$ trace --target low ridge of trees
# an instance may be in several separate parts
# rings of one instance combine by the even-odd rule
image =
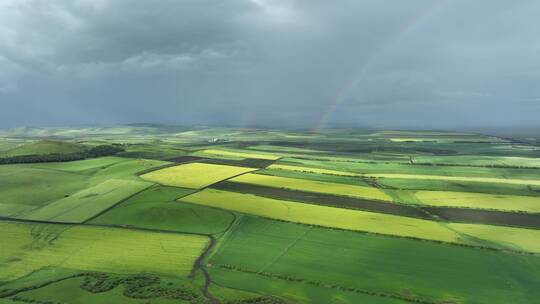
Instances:
[[[38,155],[22,155],[0,158],[0,164],[32,163],[51,162],[62,162],[86,159],[112,155],[125,151],[125,149],[122,145],[116,144],[110,145],[100,145],[92,147],[80,152],[70,153],[57,153]]]

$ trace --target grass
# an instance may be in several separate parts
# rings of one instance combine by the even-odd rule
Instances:
[[[437,141],[437,138],[428,138],[430,137],[424,138],[414,138],[408,137],[410,138],[389,138],[390,141],[395,142],[416,142],[433,141]]]
[[[211,274],[213,281],[220,285],[238,289],[239,290],[255,292],[262,294],[270,294],[279,296],[286,299],[295,304],[303,303],[318,304],[344,304],[348,303],[352,304],[363,303],[390,304],[405,304],[406,302],[394,299],[378,297],[344,291],[337,291],[333,289],[296,282],[271,278],[238,271],[232,271],[216,267],[211,268]]]
[[[31,210],[44,205],[52,201],[63,198],[67,194],[74,193],[85,187],[86,176],[70,172],[66,172],[42,169],[27,165],[2,165],[0,168],[0,191],[2,198],[0,201],[0,215],[5,216],[16,216],[26,211]]]
[[[220,181],[237,175],[255,170],[254,168],[249,168],[232,166],[201,163],[189,163],[182,165],[166,168],[144,174],[140,177],[146,180],[164,185],[196,189],[199,189]]]
[[[415,193],[415,195],[418,201],[424,204],[434,206],[460,207],[480,209],[491,209],[507,211],[520,211],[525,212],[540,213],[540,197],[535,197],[511,195],[499,195],[480,193],[463,192],[443,191],[419,191]]]
[[[79,223],[93,217],[103,211],[113,206],[117,203],[135,193],[143,190],[151,185],[150,183],[139,181],[111,179],[91,187],[81,190],[70,196],[59,200],[32,211],[24,213],[17,218],[62,222]]]
[[[20,217],[25,218],[29,216],[36,219],[48,219],[62,213],[71,214],[66,220],[73,221],[83,220],[149,185],[136,176],[136,172],[165,163],[160,161],[146,160],[137,160],[115,157],[100,158],[70,162],[29,164],[5,165],[0,166],[0,192],[2,196],[0,203],[0,216]],[[87,213],[76,215],[72,219],[72,215],[86,209]],[[31,216],[32,212],[37,212],[37,216]],[[67,209],[77,208],[71,211]]]
[[[448,226],[461,234],[470,237],[493,243],[496,243],[512,250],[540,253],[540,230],[507,227],[487,225],[453,223]]]
[[[27,155],[34,155],[57,154],[64,154],[77,153],[82,152],[86,150],[85,146],[81,144],[69,142],[48,140],[42,140],[25,144],[24,144],[0,153],[0,157],[9,157]]]
[[[500,183],[520,185],[527,185],[540,186],[540,180],[532,179],[522,179],[502,178],[482,177],[460,176],[452,176],[430,175],[403,174],[394,174],[379,173],[375,174],[365,174],[364,176],[376,178],[388,178],[424,180],[424,179],[431,180],[455,181],[470,182]]]
[[[229,212],[213,208],[197,205],[177,202],[176,199],[194,192],[194,190],[174,187],[168,187],[156,185],[146,190],[127,200],[120,205],[91,221],[91,223],[99,224],[118,225],[129,227],[133,227],[174,231],[212,234],[221,232],[225,230],[234,218]]]
[[[413,157],[414,163],[421,164],[444,164],[448,165],[479,166],[494,166],[517,167],[540,168],[540,158],[520,157],[498,156],[463,155],[438,157],[425,155],[426,156],[417,156]]]
[[[12,280],[29,274],[45,267],[61,267],[86,271],[95,271],[125,274],[132,274],[146,272],[168,275],[185,276],[191,271],[194,261],[201,253],[207,242],[207,238],[201,236],[133,231],[128,229],[56,225],[14,223],[10,222],[0,222],[0,229],[2,233],[2,250],[0,250],[0,281]]]
[[[0,221],[0,295],[8,289],[32,286],[81,272],[96,271],[111,278],[130,277],[140,274],[160,277],[161,283],[152,287],[139,287],[141,298],[127,297],[124,285],[107,281],[97,285],[115,287],[95,294],[82,289],[83,278],[68,279],[18,294],[18,298],[0,298],[0,303],[173,303],[165,297],[145,297],[154,291],[186,285],[199,296],[205,280],[203,272],[187,277],[195,262],[209,242],[209,238],[195,234],[213,235],[218,242],[204,262],[213,280],[209,291],[224,303],[260,295],[275,295],[296,303],[344,304],[371,303],[535,303],[540,296],[540,230],[513,227],[537,227],[540,206],[539,149],[523,139],[520,144],[502,138],[464,133],[393,131],[385,132],[333,129],[314,132],[220,128],[191,130],[184,128],[140,125],[105,128],[73,128],[0,130],[7,137],[0,140],[0,155],[7,153],[38,154],[75,152],[80,148],[113,143],[124,144],[127,150],[115,156],[70,162],[0,165],[0,216],[71,222],[91,221],[80,224],[46,224]],[[208,159],[153,171],[155,167],[174,163],[155,159],[176,159],[195,154]],[[67,138],[64,144],[38,138]],[[428,213],[438,215],[438,221],[431,221]],[[198,298],[194,303],[205,303],[207,299]]]
[[[262,174],[274,176],[293,178],[325,182],[346,184],[353,185],[369,186],[369,185],[364,178],[357,176],[351,176],[333,175],[321,173],[315,173],[296,171],[277,169],[262,169],[258,171],[257,170],[257,174]]]
[[[46,163],[32,164],[31,166],[36,168],[60,171],[65,172],[70,172],[82,174],[93,174],[101,172],[99,171],[107,170],[114,166],[118,166],[121,162],[129,162],[133,164],[134,160],[113,156],[109,156],[107,157],[96,158],[77,161],[57,163]],[[140,160],[139,162],[143,165],[142,167],[150,167],[150,164],[159,165],[164,163],[158,161],[148,160]],[[146,162],[149,166],[144,166]]]
[[[293,178],[255,174],[245,174],[231,179],[231,181],[235,182],[259,185],[280,188],[313,192],[339,195],[370,199],[383,200],[391,201],[391,197],[387,195],[379,189],[371,187],[333,183]]]
[[[251,151],[242,152],[244,151],[223,150],[211,149],[207,149],[199,152],[202,154],[217,156],[231,157],[238,158],[253,158],[258,159],[277,160],[280,156],[274,154],[264,153],[254,153]]]
[[[274,164],[268,167],[268,169],[284,170],[302,172],[314,173],[323,174],[333,175],[348,176],[359,176],[361,175],[355,173],[343,171],[333,170],[327,169],[315,168],[300,166],[295,166],[279,164]]]
[[[480,250],[412,240],[331,230],[244,216],[228,239],[210,259],[212,278],[219,284],[262,292],[268,292],[287,297],[300,303],[403,303],[396,300],[356,293],[360,298],[353,298],[354,293],[347,292],[343,288],[352,288],[387,295],[393,295],[404,298],[425,300],[437,303],[534,303],[540,294],[539,285],[540,257]]]
[[[372,232],[391,235],[412,237],[449,242],[461,242],[457,234],[435,222],[399,216],[352,210],[272,199],[253,195],[210,189],[206,189],[181,199],[182,201],[250,214],[269,218],[299,223],[351,230]]]
[[[320,151],[308,149],[291,147],[287,147],[271,145],[254,145],[248,147],[249,150],[262,151],[267,151],[280,153],[292,153],[313,154],[322,154],[326,153],[324,151]]]
[[[427,180],[403,179],[383,178],[376,181],[386,188],[389,188],[403,190],[426,190],[447,191],[484,193],[498,195],[515,195],[538,196],[540,189],[538,186],[522,185],[495,183],[453,181],[441,180]]]
[[[475,178],[491,178],[502,179],[509,178],[520,180],[534,180],[538,181],[538,174],[537,170],[518,168],[471,167],[467,166],[443,166],[413,165],[409,164],[409,160],[396,162],[392,161],[372,161],[368,162],[360,161],[344,161],[339,159],[327,160],[312,159],[296,157],[297,158],[288,157],[279,160],[280,164],[318,168],[351,172],[363,175],[378,175],[383,174],[387,177],[393,177],[397,178],[401,175],[406,176],[420,176],[423,178],[431,178],[431,176],[468,177],[471,181]]]
[[[82,304],[93,303],[97,304],[120,303],[132,304],[133,303],[148,303],[148,299],[135,299],[124,296],[123,293],[124,287],[122,286],[117,287],[109,291],[97,293],[91,293],[79,287],[84,283],[84,278],[74,278],[55,283],[39,289],[21,293],[16,296],[19,299],[27,299],[36,303],[49,303],[45,301],[54,301],[54,303],[63,303]],[[178,303],[178,300],[168,299],[157,299],[153,298],[151,303]],[[15,301],[12,303],[19,303],[22,301]]]

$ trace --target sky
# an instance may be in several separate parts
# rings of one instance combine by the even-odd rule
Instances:
[[[437,0],[226,0],[0,0],[0,127],[77,125],[84,124],[162,123],[166,124],[288,127],[313,129],[337,126],[448,129],[484,127],[540,127],[540,1],[458,0],[451,1]]]

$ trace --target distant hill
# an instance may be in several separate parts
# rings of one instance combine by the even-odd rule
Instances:
[[[88,137],[136,135],[161,134],[166,134],[186,131],[192,129],[184,127],[152,124],[132,124],[128,125],[96,126],[53,127],[22,127],[6,129],[0,129],[0,137],[40,138],[52,137],[65,139],[74,138],[83,138]]]
[[[118,144],[89,146],[72,142],[49,140],[43,140],[21,145],[17,147],[0,153],[0,164],[28,163],[47,162],[57,162],[70,161],[112,155],[124,151],[124,147]]]
[[[36,155],[59,154],[65,154],[82,153],[87,150],[87,146],[77,143],[60,141],[48,140],[42,140],[22,145],[6,151],[0,153],[0,157],[10,157],[28,155]]]

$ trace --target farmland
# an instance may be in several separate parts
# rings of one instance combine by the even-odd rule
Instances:
[[[315,168],[296,166],[295,166],[275,164],[270,166],[269,165],[268,169],[287,170],[291,171],[304,172],[316,173],[333,175],[354,176],[358,176],[360,175],[354,173],[343,171],[332,170],[326,169]]]
[[[44,267],[62,267],[90,271],[97,271],[117,273],[134,274],[141,272],[151,272],[174,275],[185,275],[189,273],[195,260],[205,246],[207,239],[200,236],[180,236],[172,234],[163,234],[97,227],[70,227],[42,224],[24,224],[12,222],[2,222],[1,226],[5,244],[2,250],[2,281],[19,278]],[[149,264],[145,262],[147,256],[155,256],[156,262]],[[25,252],[26,248],[30,248],[32,252]]]
[[[531,289],[540,279],[536,270],[540,265],[540,258],[472,249],[418,241],[365,234],[361,235],[351,232],[345,232],[252,218],[243,218],[230,240],[213,255],[211,272],[217,272],[217,283],[234,286],[250,280],[269,280],[282,281],[291,285],[288,290],[298,298],[307,297],[315,303],[326,303],[333,290],[352,289],[357,296],[364,296],[363,300],[372,303],[382,303],[393,294],[399,299],[428,299],[434,302],[467,299],[472,302],[529,303],[537,292]],[[517,289],[524,288],[532,293],[517,293],[506,287],[510,285]],[[267,284],[253,284],[248,287],[254,290],[265,288]],[[309,290],[309,286],[320,286],[320,293]],[[375,291],[377,295],[368,295],[363,291]],[[440,256],[445,256],[445,264],[440,263]],[[243,280],[234,279],[238,276],[245,276]],[[447,267],[448,263],[456,267]],[[259,258],[252,259],[253,254]],[[522,284],[530,284],[527,288]]]
[[[235,182],[267,186],[280,188],[286,188],[296,190],[334,194],[364,198],[382,200],[390,200],[390,197],[383,192],[376,188],[370,187],[332,183],[312,181],[301,179],[282,177],[254,174],[245,174],[231,179],[231,181]]]
[[[255,169],[239,167],[200,163],[191,163],[167,168],[147,173],[141,176],[145,180],[158,183],[163,185],[199,189],[219,181],[244,173],[255,170]]]
[[[431,131],[359,130],[344,129],[307,131],[225,128],[196,128],[146,125],[86,128],[59,128],[0,130],[0,157],[11,161],[0,166],[0,303],[145,303],[272,304],[313,303],[321,304],[366,303],[399,304],[536,303],[540,279],[540,148],[532,142],[475,133]],[[87,154],[90,148],[103,146],[116,148],[114,155]]]
[[[389,234],[450,242],[458,241],[458,235],[434,222],[396,216],[321,206],[271,199],[248,194],[242,194],[218,190],[208,189],[183,198],[182,201],[209,206],[281,220],[333,228]]]
[[[238,159],[249,158],[260,159],[275,160],[279,158],[279,156],[272,154],[268,154],[254,153],[246,151],[217,150],[213,149],[201,150],[203,151],[198,152],[198,155],[208,155],[214,157],[221,158],[219,157],[228,158]]]
[[[510,184],[521,185],[525,185],[540,186],[540,180],[536,179],[515,179],[501,178],[479,177],[457,176],[426,175],[404,174],[366,174],[367,177],[380,178],[416,179],[438,180],[449,181],[472,182],[497,183]]]
[[[34,211],[22,214],[17,218],[63,222],[82,222],[94,216],[124,199],[130,195],[138,192],[147,188],[150,184],[143,182],[127,180],[121,180],[111,179],[77,192],[67,198],[63,198],[47,205]]]
[[[497,195],[477,193],[438,191],[419,191],[415,193],[416,198],[421,202],[429,205],[438,206],[462,207],[480,209],[490,209],[510,211],[518,211],[536,213],[540,213],[540,197],[521,196],[511,195]]]

